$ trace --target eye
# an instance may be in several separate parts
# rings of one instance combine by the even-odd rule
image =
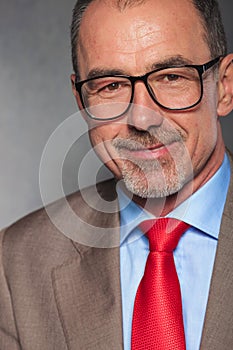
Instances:
[[[126,80],[116,80],[118,81],[105,82],[101,83],[98,87],[97,91],[95,92],[98,94],[105,95],[122,94],[127,92],[131,87],[130,82]]]
[[[195,71],[185,68],[175,68],[169,69],[169,68],[159,72],[151,77],[151,80],[155,82],[155,83],[166,84],[183,84],[187,82],[187,81],[191,81],[196,80],[197,74]]]
[[[110,98],[115,97],[120,95],[118,94],[122,94],[126,93],[131,90],[131,85],[129,80],[128,79],[112,77],[103,77],[99,78],[93,79],[87,82],[83,87],[83,92],[87,94],[89,96],[97,96],[105,98]]]
[[[113,82],[109,84],[100,88],[98,91],[100,92],[101,91],[115,91],[119,89],[121,84],[118,82]]]
[[[159,81],[161,83],[180,83],[187,79],[188,78],[183,75],[174,73],[165,73],[167,74],[163,74],[156,80]]]
[[[177,80],[184,78],[176,74],[166,74],[168,75],[164,76],[164,80],[168,80],[170,82],[175,81],[179,81]]]

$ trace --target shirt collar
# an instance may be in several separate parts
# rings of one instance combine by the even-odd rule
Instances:
[[[230,164],[226,153],[222,165],[210,180],[191,196],[166,216],[169,217],[179,219],[197,228],[205,233],[210,235],[217,239],[218,237],[221,221],[223,211],[230,180]],[[141,222],[148,219],[154,219],[153,215],[144,210],[134,202],[117,186],[117,190],[120,210],[121,230],[121,243],[126,242],[128,243],[140,237],[142,234],[138,227]]]

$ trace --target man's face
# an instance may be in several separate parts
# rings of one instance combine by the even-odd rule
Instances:
[[[218,125],[216,113],[217,100],[216,87],[216,80],[213,72],[209,72],[204,79],[204,93],[202,101],[197,107],[181,112],[169,111],[161,108],[153,102],[142,82],[138,81],[135,86],[133,107],[118,120],[107,122],[93,122],[87,117],[91,142],[99,156],[119,180],[123,178],[128,189],[139,197],[152,198],[166,197],[179,191],[193,177],[202,176],[203,182],[210,173],[215,171],[208,161],[218,142]],[[81,80],[87,79],[90,71],[119,71],[123,74],[137,76],[145,74],[161,63],[168,61],[176,61],[178,57],[188,64],[203,64],[211,59],[209,49],[204,39],[204,31],[199,17],[191,2],[186,0],[163,1],[155,0],[150,0],[141,5],[132,7],[121,11],[113,7],[108,6],[105,2],[97,0],[88,7],[81,24],[78,51],[79,68]],[[215,159],[215,164],[221,162],[221,159]]]

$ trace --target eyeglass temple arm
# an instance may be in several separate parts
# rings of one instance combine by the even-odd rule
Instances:
[[[223,57],[221,56],[218,57],[207,63],[203,65],[203,73],[213,66],[217,63],[219,62],[219,60]]]

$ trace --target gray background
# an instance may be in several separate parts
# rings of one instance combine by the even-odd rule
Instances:
[[[70,57],[69,28],[72,10],[75,0],[0,0],[0,102],[1,114],[0,121],[1,125],[0,150],[1,167],[0,178],[0,227],[4,227],[20,217],[42,205],[39,187],[39,166],[42,152],[48,139],[59,124],[69,116],[76,112],[76,106],[71,90],[69,76],[72,70]],[[63,175],[65,191],[70,192],[77,188],[77,165],[90,147],[86,137],[82,137],[69,153],[65,161],[65,166]],[[232,16],[233,10],[233,3],[227,0],[221,0],[220,5],[222,9],[229,43],[229,51],[233,50]],[[223,119],[224,136],[227,146],[233,151],[233,140],[231,135],[233,128],[233,114]],[[87,170],[85,181],[89,183],[89,174]],[[84,129],[81,123],[79,133]],[[52,174],[48,174],[51,178],[51,184],[53,181]],[[63,136],[69,138],[69,133]],[[54,198],[58,195],[54,191]]]

